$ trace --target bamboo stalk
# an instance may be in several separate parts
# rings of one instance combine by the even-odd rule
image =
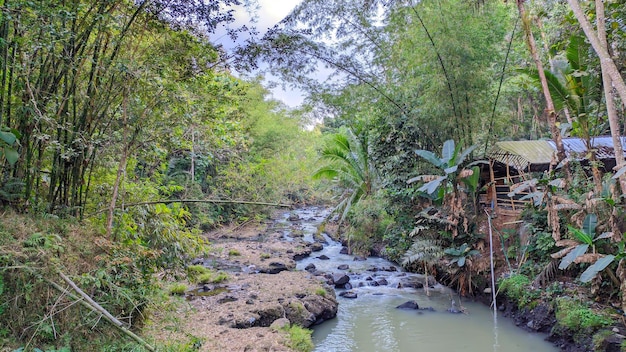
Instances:
[[[131,331],[126,328],[122,325],[119,325],[115,322],[109,319],[110,313],[107,312],[107,315],[103,314],[103,312],[90,304],[89,302],[84,299],[86,297],[79,297],[63,288],[55,282],[44,278],[44,280],[56,289],[65,294],[69,297],[78,302],[85,307],[96,313],[100,313],[105,319],[117,327],[121,331],[125,334],[132,338],[143,346],[150,351],[154,352],[156,349],[150,345],[140,337]],[[72,288],[76,289],[78,287],[72,282]],[[88,301],[96,303],[90,297]],[[80,292],[85,293],[81,290],[79,288],[77,292]],[[117,319],[113,318],[113,319],[121,324]],[[98,305],[100,308],[106,312],[103,308]],[[59,272],[59,274],[63,274]]]
[[[99,312],[105,316],[108,320],[119,327],[123,327],[124,324],[112,315],[79,288],[71,279],[61,272],[59,270],[59,274],[63,280],[67,283],[86,301],[91,305]]]

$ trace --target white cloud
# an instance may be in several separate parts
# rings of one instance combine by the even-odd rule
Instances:
[[[236,21],[228,26],[232,28],[237,28],[243,25],[254,26],[259,32],[260,37],[270,28],[277,24],[293,10],[302,0],[258,0],[259,7],[256,15],[257,23],[251,23],[252,16],[245,8],[241,7],[237,8],[234,15]],[[280,87],[276,87],[270,90],[273,98],[284,102],[286,105],[294,107],[299,105],[303,100],[302,92],[297,89],[283,89]],[[214,44],[222,45],[226,50],[230,50],[239,43],[247,39],[247,36],[240,36],[234,44],[227,34],[225,28],[218,28],[212,38]]]
[[[300,0],[258,0],[260,5],[259,18],[259,24],[268,24],[270,27],[277,23],[289,14],[292,9],[302,1]]]

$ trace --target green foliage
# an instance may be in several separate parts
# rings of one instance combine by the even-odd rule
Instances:
[[[235,249],[230,249],[228,253],[229,256],[240,256],[241,254],[239,250]]]
[[[327,293],[328,294],[326,290],[325,289],[320,287],[315,290],[315,294],[323,297],[326,297]]]
[[[352,206],[370,195],[376,190],[378,179],[377,172],[371,164],[369,158],[367,135],[355,135],[353,131],[347,128],[343,128],[337,133],[331,135],[324,146],[320,153],[320,160],[326,164],[316,171],[312,176],[317,179],[324,178],[332,180],[340,187],[345,190],[338,205],[335,210],[342,213],[341,218],[342,221],[346,218]]]
[[[403,267],[407,268],[412,264],[417,262],[432,265],[436,263],[444,254],[444,250],[441,245],[441,241],[424,238],[415,238],[410,248],[406,252],[403,257],[402,263]]]
[[[284,328],[288,335],[289,340],[287,344],[290,348],[296,351],[303,352],[308,352],[314,350],[314,345],[311,339],[311,335],[312,331],[308,329],[301,327],[297,325],[293,325]]]
[[[19,158],[19,154],[17,148],[20,146],[19,139],[21,136],[18,131],[14,129],[10,129],[3,125],[0,129],[0,153],[3,159],[7,161],[12,166],[16,164]]]
[[[168,289],[169,294],[174,295],[182,295],[186,292],[187,288],[188,287],[184,284],[180,283],[176,283],[176,284],[171,285]]]
[[[594,329],[610,325],[612,321],[607,315],[601,312],[596,312],[581,302],[567,297],[561,297],[556,300],[556,316],[558,324],[572,331],[579,331],[589,329]]]
[[[0,271],[0,297],[4,297],[4,292],[5,288],[3,275],[3,271]],[[7,304],[3,298],[2,303],[0,303],[0,320],[5,309],[5,305]],[[5,332],[3,330],[5,329],[0,329],[0,337],[4,337]]]
[[[348,215],[348,222],[350,226],[346,233],[347,240],[351,251],[355,253],[359,253],[366,256],[370,254],[374,248],[374,245],[380,243],[389,228],[394,225],[395,220],[387,211],[388,205],[387,201],[378,194],[364,199],[358,203],[353,205]]]
[[[595,237],[595,231],[597,224],[597,216],[594,214],[588,214],[585,219],[582,229],[577,229],[571,226],[568,226],[571,236],[581,243],[571,250],[561,261],[558,269],[565,269],[577,258],[585,254],[588,248],[592,247],[595,253],[594,239]]]
[[[4,182],[3,182],[0,188],[0,200],[10,204],[14,204],[18,200],[22,198],[25,184],[22,179],[14,178],[10,178]]]
[[[464,266],[467,259],[478,255],[480,251],[471,248],[466,242],[458,248],[451,247],[444,250],[444,253],[449,256],[450,260],[450,265],[455,264],[460,268]]]
[[[130,247],[139,246],[149,251],[153,251],[155,255],[146,266],[151,265],[156,269],[164,269],[169,272],[173,272],[183,267],[186,263],[186,258],[196,256],[208,249],[207,241],[197,231],[184,228],[190,213],[179,203],[174,203],[169,206],[161,204],[131,208],[120,216],[120,221],[114,233],[123,243]]]
[[[202,265],[190,265],[186,267],[186,269],[187,277],[190,282],[197,282],[200,276],[211,273],[210,269]]]
[[[197,279],[197,283],[201,284],[214,283],[220,283],[225,281],[229,279],[229,277],[227,273],[221,272],[216,273],[212,272],[208,272],[200,275]]]
[[[527,276],[520,274],[514,274],[506,278],[500,279],[498,282],[499,290],[506,294],[510,298],[517,302],[519,308],[526,307],[540,297],[540,292],[531,288],[531,281]]]
[[[411,183],[421,181],[425,183],[417,190],[433,197],[437,189],[443,189],[443,194],[447,193],[453,189],[446,189],[451,182],[456,188],[456,178],[459,174],[459,169],[465,160],[477,146],[470,146],[461,152],[461,144],[455,146],[454,140],[448,140],[444,142],[440,157],[427,150],[415,150],[415,153],[426,160],[438,169],[444,172],[444,176],[430,175],[422,175],[411,178],[406,182]],[[470,186],[474,186],[474,192],[476,189],[477,176],[473,170],[472,174],[463,178],[471,178],[465,182]]]

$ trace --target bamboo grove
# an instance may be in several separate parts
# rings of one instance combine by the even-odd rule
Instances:
[[[107,206],[114,207],[128,167],[135,167],[137,177],[148,178],[162,172],[163,164],[181,157],[192,158],[190,172],[208,192],[207,177],[216,176],[215,163],[229,164],[232,156],[247,148],[243,134],[253,124],[242,109],[263,105],[264,94],[253,93],[255,83],[248,84],[233,77],[227,69],[226,55],[210,43],[210,34],[218,25],[232,22],[231,5],[238,5],[240,1],[130,1],[122,0],[88,1],[71,0],[67,1],[4,1],[0,6],[0,123],[2,127],[4,154],[2,162],[1,200],[22,209],[81,216]],[[277,106],[269,104],[262,108],[267,114]]]

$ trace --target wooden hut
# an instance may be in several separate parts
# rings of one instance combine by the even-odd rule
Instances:
[[[531,180],[537,176],[532,174],[548,171],[552,161],[556,159],[556,144],[550,140],[534,140],[532,141],[506,141],[496,142],[487,156],[489,163],[488,168],[484,168],[481,173],[481,178],[486,186],[486,193],[481,195],[481,202],[486,206],[493,208],[496,213],[514,215],[519,214],[532,199],[523,199],[528,192],[511,193],[520,183]],[[615,164],[613,142],[611,136],[599,136],[591,138],[589,143],[581,138],[563,138],[563,145],[568,159],[586,163],[591,151],[595,152],[596,159],[602,163],[604,172],[610,172]],[[622,146],[626,148],[626,137],[621,137]]]
[[[535,140],[533,141],[504,141],[495,143],[487,156],[489,161],[488,177],[482,178],[489,180],[484,199],[486,205],[501,213],[519,214],[530,200],[521,199],[529,192],[521,192],[511,197],[508,196],[519,184],[533,178],[531,173],[544,171],[548,170],[551,162],[555,156],[555,149],[549,140]]]

